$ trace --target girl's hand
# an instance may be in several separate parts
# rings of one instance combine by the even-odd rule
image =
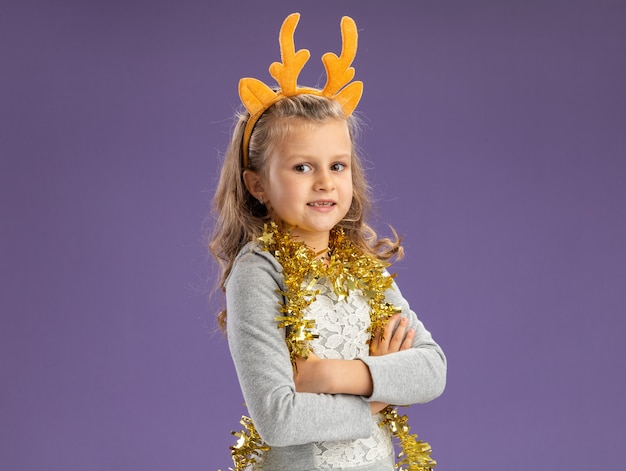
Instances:
[[[386,407],[390,404],[385,403],[376,401],[372,401],[371,403],[370,401],[370,406],[371,414],[374,415],[380,412]]]
[[[318,393],[326,393],[328,388],[321,368],[322,359],[310,352],[308,359],[300,357],[296,360],[297,371],[294,371],[294,380],[297,392]]]
[[[389,320],[382,331],[377,331],[372,339],[370,346],[370,355],[375,356],[380,356],[404,350],[410,349],[415,336],[415,332],[412,328],[407,331],[408,319],[398,314],[394,314]],[[399,324],[394,334],[395,325]]]

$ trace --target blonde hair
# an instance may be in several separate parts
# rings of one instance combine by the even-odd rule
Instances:
[[[363,167],[354,145],[358,124],[354,115],[346,118],[340,104],[328,98],[309,94],[302,94],[281,99],[265,111],[256,124],[250,139],[248,168],[263,175],[266,170],[267,158],[278,144],[296,127],[309,123],[320,123],[329,118],[346,121],[352,142],[352,157],[353,199],[350,209],[338,226],[344,229],[347,236],[360,250],[381,260],[403,256],[399,238],[393,229],[394,239],[379,238],[375,232],[364,220],[370,209],[369,187],[366,181]],[[213,210],[216,215],[214,227],[209,243],[209,249],[219,263],[222,271],[219,283],[221,290],[225,291],[225,283],[231,271],[235,258],[244,245],[262,235],[264,224],[270,221],[266,208],[249,193],[244,183],[242,161],[242,144],[244,131],[249,115],[246,111],[238,115],[230,144],[225,155],[217,188],[213,200]],[[226,310],[218,315],[219,327],[226,328]]]

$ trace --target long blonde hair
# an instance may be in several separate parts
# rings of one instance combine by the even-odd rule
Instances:
[[[393,229],[394,239],[379,238],[375,232],[364,220],[370,209],[370,189],[366,181],[363,167],[354,145],[358,124],[354,115],[346,118],[339,104],[329,98],[307,94],[303,94],[282,99],[267,109],[256,124],[250,140],[248,169],[263,175],[266,170],[267,157],[289,132],[304,122],[318,123],[330,118],[345,120],[353,143],[352,156],[353,199],[350,209],[338,226],[344,229],[347,236],[359,249],[381,260],[388,260],[394,256],[402,257],[402,249],[399,238]],[[245,111],[239,115],[230,143],[225,155],[217,188],[213,200],[213,210],[216,216],[212,234],[209,243],[209,249],[219,263],[222,271],[219,283],[221,290],[225,291],[225,283],[231,271],[235,257],[245,245],[261,236],[265,223],[270,221],[266,208],[249,193],[244,183],[242,161],[242,144],[244,129],[249,116]],[[217,316],[221,328],[226,328],[226,309]]]

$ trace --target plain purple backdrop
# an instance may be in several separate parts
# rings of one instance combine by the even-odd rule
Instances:
[[[339,19],[345,13],[355,18],[361,35],[355,68],[366,89],[359,110],[367,124],[362,141],[377,199],[377,228],[390,223],[404,236],[407,258],[395,266],[401,288],[449,357],[448,390],[433,403],[409,408],[413,430],[432,444],[441,470],[622,469],[625,427],[626,220],[626,2],[604,0],[522,1],[451,0],[298,2],[292,1],[3,1],[0,5],[0,469],[14,471],[213,470],[230,466],[228,447],[244,407],[226,344],[213,321],[220,299],[208,303],[213,268],[205,252],[202,229],[238,101],[237,82],[244,75],[270,81],[267,66],[278,57],[277,31],[284,17],[295,10],[302,13],[295,44],[313,52],[300,81],[311,86],[323,79],[320,54],[340,48]]]

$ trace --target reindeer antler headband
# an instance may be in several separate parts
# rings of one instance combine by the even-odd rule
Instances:
[[[272,105],[283,98],[303,94],[309,94],[328,97],[340,104],[346,116],[351,115],[360,100],[364,84],[360,81],[349,83],[354,77],[355,71],[351,64],[356,54],[358,34],[355,22],[352,18],[345,16],[341,19],[342,45],[341,56],[328,52],[321,57],[326,70],[327,82],[322,90],[297,86],[297,78],[310,56],[310,51],[306,49],[296,51],[293,36],[300,17],[300,13],[293,13],[284,20],[280,32],[279,39],[282,62],[273,62],[269,68],[270,75],[277,81],[280,88],[277,92],[259,80],[252,78],[242,78],[239,83],[239,94],[242,102],[250,115],[244,131],[242,147],[244,169],[248,166],[249,143],[254,126],[263,113]]]

